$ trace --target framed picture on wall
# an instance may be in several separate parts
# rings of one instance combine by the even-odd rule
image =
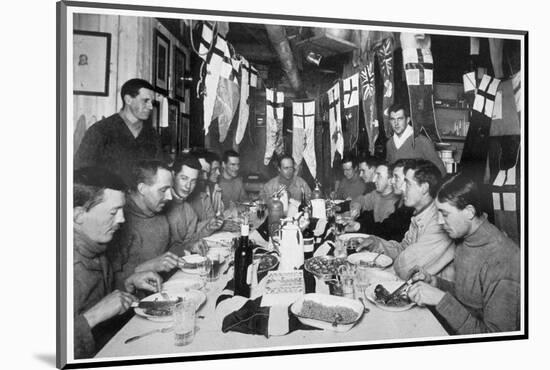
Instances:
[[[81,95],[109,96],[109,91],[111,33],[78,30],[74,30],[73,47],[73,93]]]
[[[153,64],[153,82],[154,86],[159,93],[166,95],[168,94],[169,84],[169,72],[170,50],[170,40],[165,36],[156,28],[154,33]]]
[[[174,45],[174,61],[173,65],[174,87],[174,97],[181,101],[185,101],[185,93],[184,82],[185,68],[186,60],[185,55],[182,49]]]

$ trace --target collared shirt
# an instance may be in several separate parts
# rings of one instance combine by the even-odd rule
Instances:
[[[452,265],[455,249],[455,245],[438,221],[438,211],[433,200],[429,206],[418,214],[413,216],[410,223],[409,228],[401,242],[393,241],[383,241],[382,243],[386,254],[394,259],[393,267],[398,276],[405,280],[407,279],[410,271],[414,266],[418,265],[425,268],[428,272],[435,275],[437,274],[449,280],[453,280],[454,271]]]
[[[367,184],[355,173],[351,179],[347,179],[345,176],[340,182],[338,188],[336,191],[336,198],[345,200],[349,198],[354,199],[364,194],[367,189]]]
[[[413,135],[414,132],[413,127],[407,124],[405,129],[401,136],[399,136],[396,134],[393,135],[393,141],[396,148],[399,149],[407,139]]]
[[[520,329],[520,304],[521,298],[520,273],[520,255],[518,246],[485,218],[484,222],[470,235],[465,237],[463,241],[457,245],[454,264],[455,268],[455,279],[453,283],[437,278],[437,287],[447,292],[435,308],[447,321],[457,334],[476,334],[481,333],[515,331]]]
[[[432,141],[424,135],[420,134],[415,139],[412,135],[406,138],[402,145],[398,148],[393,139],[389,139],[386,143],[386,159],[389,164],[394,163],[397,159],[420,158],[431,161],[440,171],[444,176],[446,173],[446,168],[436,151]]]
[[[155,130],[148,124],[144,122],[143,126],[138,136],[134,137],[133,133],[129,129],[121,111],[101,120],[93,125],[87,130],[77,151],[74,157],[74,169],[89,166],[100,166],[106,168],[119,175],[127,181],[130,179],[132,163],[141,159],[162,159],[163,157],[159,137]]]
[[[307,199],[311,199],[311,190],[306,181],[302,178],[298,176],[294,176],[291,180],[286,189],[288,192],[291,198],[301,203],[302,195],[302,188],[305,193]],[[271,199],[271,195],[278,190],[283,183],[286,185],[287,181],[279,177],[281,176],[277,176],[265,183],[260,193],[260,198],[267,202]]]

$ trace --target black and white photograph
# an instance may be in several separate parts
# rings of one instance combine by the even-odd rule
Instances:
[[[57,353],[47,354],[33,343],[34,358],[48,366],[62,368],[140,365],[149,368],[214,367],[360,367],[491,368],[490,362],[518,365],[530,342],[539,316],[532,315],[532,295],[544,295],[544,280],[532,279],[532,258],[545,239],[531,236],[533,227],[542,224],[545,215],[533,216],[533,170],[543,172],[545,155],[533,153],[534,112],[531,108],[533,31],[525,21],[481,22],[480,17],[451,20],[401,11],[369,13],[367,5],[341,4],[347,12],[317,9],[297,4],[253,6],[224,4],[105,0],[101,2],[56,1],[56,129],[48,136],[34,133],[55,146],[55,165],[48,169],[56,179],[55,222],[55,319],[36,306],[32,319],[46,320]],[[36,294],[26,306],[45,304],[38,287],[46,277],[39,272],[32,273]],[[462,4],[436,5],[448,12]],[[41,173],[38,162],[25,164]],[[44,261],[44,252],[31,258]]]

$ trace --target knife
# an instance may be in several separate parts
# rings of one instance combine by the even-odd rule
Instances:
[[[410,278],[402,284],[390,294],[384,298],[384,303],[386,304],[392,299],[399,295],[413,283],[412,278]]]
[[[164,301],[147,301],[133,302],[131,306],[132,307],[138,307],[144,309],[164,309],[172,307],[181,301],[181,298],[180,300]]]

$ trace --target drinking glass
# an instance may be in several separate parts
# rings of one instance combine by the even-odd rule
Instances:
[[[175,305],[173,313],[174,341],[175,346],[184,346],[192,343],[195,333],[195,315],[196,307],[194,302],[189,299],[184,299],[183,301]]]
[[[199,266],[199,273],[206,287],[206,281],[208,281],[207,277],[209,274],[212,268],[212,261],[211,259],[207,257]]]
[[[220,275],[221,267],[224,262],[222,256],[219,252],[210,252],[207,256],[207,261],[206,259],[205,263],[210,266],[206,268],[209,270],[206,281],[210,282],[217,281]]]

